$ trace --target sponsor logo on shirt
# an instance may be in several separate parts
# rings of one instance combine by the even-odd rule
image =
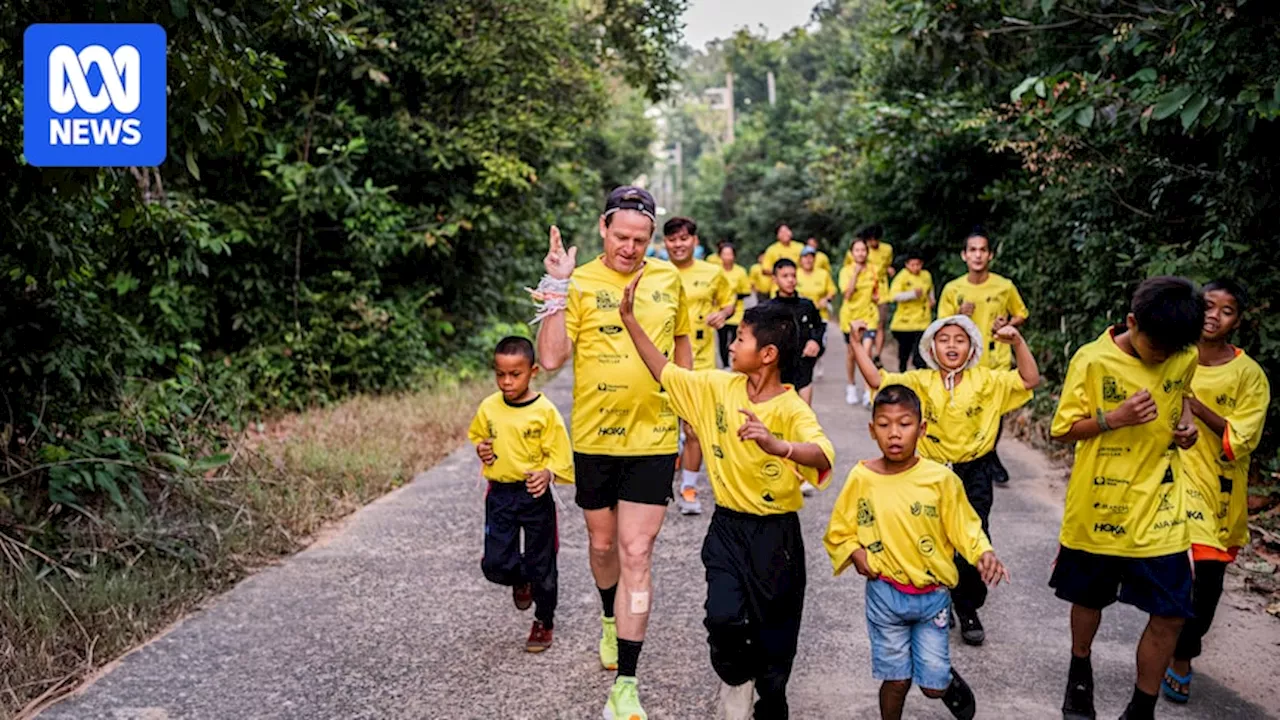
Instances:
[[[868,501],[864,498],[859,498],[857,508],[857,521],[859,526],[869,527],[874,524],[875,520],[874,514]]]
[[[614,384],[603,382],[597,383],[597,390],[601,392],[615,392],[626,389],[630,386],[625,385]]]
[[[598,436],[609,436],[624,437],[627,433],[626,427],[618,426],[611,426],[609,427],[600,427],[598,430]]]
[[[654,426],[652,433],[657,434],[673,433],[678,431],[677,425]]]
[[[1180,380],[1166,379],[1163,384],[1163,389],[1165,393],[1169,393],[1175,390],[1182,390],[1185,386],[1185,380],[1179,379]]]
[[[664,398],[662,398],[659,413],[659,417],[673,417],[674,413],[672,409],[669,401]]]
[[[932,505],[923,505],[919,502],[916,502],[911,505],[910,509],[912,516],[919,516],[923,513],[925,517],[935,518],[938,517],[936,506]]]
[[[675,302],[674,297],[669,293],[664,291],[654,290],[651,296],[652,299],[655,303],[660,302],[673,303]]]
[[[728,432],[725,408],[723,404],[717,403],[715,406],[715,422],[718,433],[724,434]]]
[[[1174,510],[1174,505],[1170,500],[1168,494],[1166,494],[1161,496],[1158,508],[1158,512],[1166,512]]]
[[[918,548],[921,554],[925,556],[931,556],[935,550],[935,544],[934,540],[931,536],[927,535],[918,539]]]
[[[764,477],[769,480],[777,480],[782,474],[782,464],[775,460],[769,460],[761,467],[761,472]]]
[[[883,543],[877,540],[873,542],[867,546],[867,550],[871,553],[879,553],[883,551]]]
[[[623,330],[622,326],[612,325],[600,326],[599,331],[606,335],[615,335],[622,332]]]
[[[1162,530],[1171,528],[1186,523],[1186,518],[1175,518],[1173,519],[1165,520],[1155,523],[1152,527],[1153,530]]]
[[[1098,450],[1098,457],[1120,457],[1129,453],[1133,450],[1127,446],[1100,446]]]
[[[623,360],[629,358],[629,354],[601,353],[595,358],[599,364],[606,365],[614,365],[621,364]]]
[[[1102,394],[1104,402],[1113,403],[1122,403],[1127,399],[1128,395],[1120,386],[1118,381],[1115,377],[1109,376],[1104,376],[1102,380]]]
[[[1100,511],[1121,514],[1127,514],[1130,510],[1130,505],[1120,504],[1113,505],[1100,502],[1095,502],[1093,508]]]
[[[722,448],[717,444],[713,444],[712,447],[713,454],[716,458],[720,459],[724,459],[724,454]]]
[[[981,415],[984,409],[982,405],[976,405],[966,410],[966,417],[971,418]]]
[[[1217,405],[1226,407],[1231,409],[1235,409],[1237,403],[1236,398],[1229,396],[1224,393],[1216,396],[1215,401]]]
[[[611,290],[603,289],[596,292],[596,304],[598,309],[603,310],[615,310],[619,308],[620,304],[620,297]]]
[[[1095,523],[1093,530],[1094,533],[1107,533],[1117,537],[1122,536],[1126,534],[1126,530],[1124,525],[1120,525],[1109,523]]]
[[[630,413],[630,409],[626,408],[601,408],[598,413],[609,416],[623,416]]]
[[[540,439],[544,433],[541,427],[532,427],[530,428],[525,428],[522,433],[522,437],[525,439]]]
[[[1197,510],[1188,510],[1186,513],[1187,520],[1191,520],[1202,521],[1205,519],[1203,513]]]
[[[1110,487],[1125,486],[1129,485],[1131,481],[1126,479],[1098,476],[1093,479],[1093,485],[1096,487],[1103,486]]]

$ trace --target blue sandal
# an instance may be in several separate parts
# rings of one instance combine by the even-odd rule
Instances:
[[[1181,676],[1174,672],[1171,668],[1167,668],[1162,684],[1162,691],[1168,700],[1181,704],[1188,703],[1191,684],[1194,674],[1194,670],[1188,670],[1186,676]],[[1174,687],[1175,682],[1180,689]]]

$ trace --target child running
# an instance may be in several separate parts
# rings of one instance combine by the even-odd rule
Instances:
[[[1135,290],[1125,324],[1106,330],[1097,340],[1080,348],[1070,362],[1051,430],[1053,440],[1076,445],[1060,535],[1060,550],[1049,582],[1058,597],[1071,603],[1072,652],[1063,706],[1063,720],[1096,719],[1090,655],[1103,610],[1118,599],[1150,615],[1136,651],[1136,685],[1122,720],[1152,720],[1160,686],[1185,619],[1192,615],[1192,569],[1188,554],[1191,542],[1184,505],[1185,485],[1174,445],[1188,450],[1198,439],[1191,403],[1198,356],[1196,346],[1205,324],[1204,298],[1194,284],[1184,278],[1158,277],[1146,280]]]
[[[847,347],[846,364],[847,373],[846,404],[857,405],[859,401],[856,383],[857,371],[853,350],[855,344],[864,344],[869,354],[880,327],[877,303],[879,296],[879,283],[875,268],[869,264],[868,245],[865,239],[858,237],[853,242],[849,254],[850,260],[840,271],[838,285],[844,296],[838,315]],[[868,329],[860,340],[851,339],[848,329],[854,321],[862,321]],[[871,407],[871,392],[868,386],[864,391],[861,402],[866,407]]]
[[[1190,531],[1193,563],[1192,616],[1183,626],[1161,686],[1166,698],[1182,704],[1189,700],[1193,674],[1190,662],[1201,654],[1202,639],[1211,626],[1222,592],[1226,568],[1250,539],[1247,523],[1247,488],[1251,454],[1260,441],[1270,399],[1269,383],[1260,365],[1229,341],[1248,305],[1248,294],[1240,284],[1225,278],[1204,286],[1206,310],[1190,404],[1198,432],[1196,444],[1178,453],[1186,479],[1186,512]]]
[[[511,336],[501,339],[494,352],[494,370],[499,390],[482,401],[471,423],[468,436],[482,462],[482,473],[488,484],[485,500],[484,552],[481,567],[486,578],[496,584],[513,587],[513,603],[521,612],[535,605],[535,616],[525,649],[533,654],[551,647],[558,590],[556,508],[550,488],[552,482],[572,483],[574,479],[571,448],[564,420],[552,401],[529,387],[537,372],[534,347],[529,339]]]
[[[941,698],[955,717],[965,720],[975,717],[976,703],[971,689],[950,665],[948,627],[949,588],[960,580],[952,553],[962,556],[977,567],[983,581],[994,585],[1010,578],[1007,570],[997,558],[958,477],[945,466],[916,455],[917,440],[933,429],[922,417],[920,398],[905,385],[888,385],[876,395],[869,427],[883,457],[858,463],[850,473],[833,511],[823,540],[837,576],[851,565],[866,579],[866,618],[872,653],[873,677],[882,681],[879,699],[882,720],[901,719],[906,697],[913,680],[928,698]]]
[[[780,381],[779,362],[799,356],[797,325],[792,309],[770,302],[746,310],[731,349],[732,372],[686,370],[670,363],[646,335],[634,316],[638,278],[627,287],[619,309],[622,320],[650,374],[661,382],[677,414],[689,422],[710,450],[705,459],[717,504],[701,552],[708,587],[705,618],[712,665],[724,683],[720,692],[720,717],[732,720],[769,720],[789,717],[786,689],[796,652],[806,583],[803,541],[797,511],[802,507],[801,482],[826,485],[835,454],[812,409]],[[751,705],[756,690],[760,699]]]
[[[924,369],[925,363],[919,352],[919,342],[932,319],[932,310],[935,304],[933,279],[929,271],[923,269],[924,261],[919,249],[913,247],[906,254],[905,272],[896,274],[889,289],[890,299],[897,304],[889,327],[898,345],[899,372],[907,372],[909,361],[914,361],[917,369]]]
[[[876,368],[864,344],[852,343],[858,365],[872,389],[899,383],[912,389],[924,401],[924,416],[928,429],[919,448],[923,457],[948,466],[961,478],[968,501],[980,517],[983,531],[990,536],[990,515],[993,503],[993,478],[1000,467],[995,452],[1001,416],[1027,403],[1040,380],[1037,363],[1015,326],[1006,324],[993,335],[997,341],[1014,346],[1018,360],[1018,369],[994,370],[982,362],[984,346],[979,328],[966,316],[958,315],[939,319],[926,329],[918,347],[929,370],[916,370],[901,374],[883,373]],[[952,592],[953,605],[964,643],[976,646],[985,642],[985,629],[977,613],[984,604],[988,592],[978,572],[962,555],[955,558],[960,580]],[[860,337],[866,328],[862,322],[855,322],[850,329],[852,336]]]

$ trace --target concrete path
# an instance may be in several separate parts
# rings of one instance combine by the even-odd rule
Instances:
[[[560,581],[562,595],[553,649],[533,657],[522,650],[531,617],[513,610],[508,591],[486,583],[479,572],[483,509],[474,453],[464,447],[410,484],[358,512],[330,539],[246,581],[157,640],[128,656],[84,691],[41,714],[46,719],[267,718],[597,718],[613,676],[598,667],[599,601],[587,566],[585,529],[570,493],[562,490]],[[953,644],[953,662],[977,691],[980,718],[1057,718],[1069,652],[1068,609],[1046,586],[1060,519],[1062,471],[1019,443],[1005,441],[1001,451],[1014,479],[1009,488],[998,489],[993,520],[994,542],[1014,575],[1014,585],[995,589],[984,614],[989,642],[979,649]],[[841,345],[824,359],[825,377],[817,380],[816,408],[838,451],[837,482],[803,509],[809,580],[800,650],[789,691],[794,718],[877,718],[877,685],[870,676],[860,577],[832,578],[821,540],[829,512],[849,467],[875,450],[866,430],[869,412],[844,405]],[[640,664],[641,696],[652,719],[711,719],[717,678],[710,668],[702,625],[703,573],[697,553],[710,516],[680,517],[672,507],[658,542],[655,565],[656,605]],[[1164,718],[1250,719],[1272,717],[1279,707],[1277,664],[1280,623],[1239,609],[1228,595],[1198,667],[1193,704],[1182,709],[1162,702],[1157,714]],[[1132,691],[1133,651],[1144,620],[1128,607],[1108,611],[1094,651],[1100,718],[1117,718]],[[943,706],[916,693],[907,701],[908,718],[950,718]],[[546,390],[569,417],[568,377],[560,376]]]

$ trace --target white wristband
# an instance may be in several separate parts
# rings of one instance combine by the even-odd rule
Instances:
[[[567,295],[571,282],[571,278],[559,279],[544,274],[536,289],[526,287],[525,289],[532,297],[536,310],[535,317],[531,320],[531,324],[536,324],[548,317],[567,308]]]

